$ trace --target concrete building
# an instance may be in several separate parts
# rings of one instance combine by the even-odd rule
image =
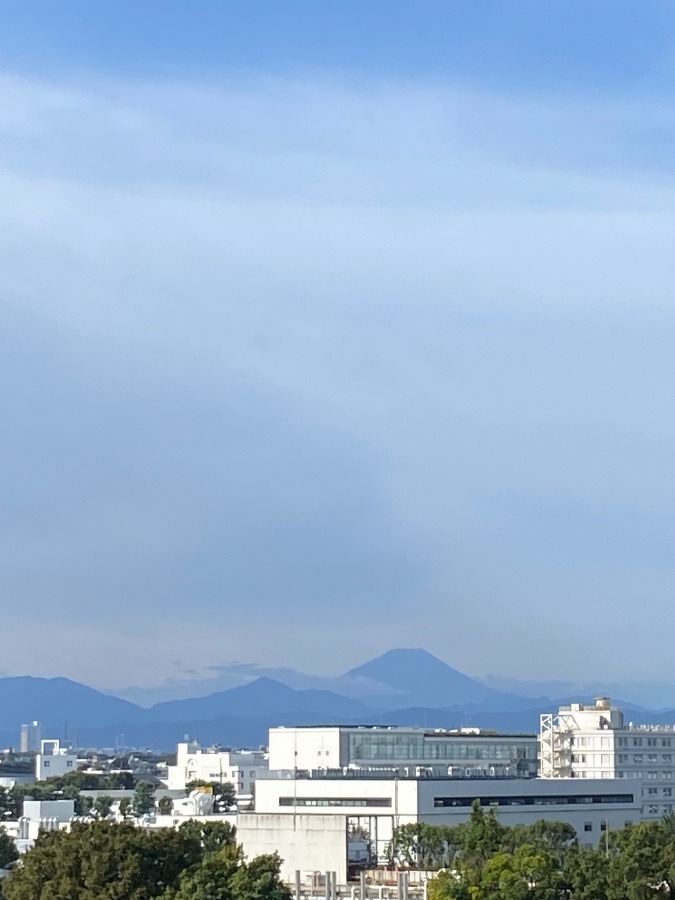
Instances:
[[[246,852],[268,852],[265,847],[275,847],[284,859],[284,877],[290,879],[296,869],[345,873],[349,862],[350,835],[368,835],[373,862],[385,863],[395,828],[400,825],[422,822],[438,825],[455,825],[467,820],[476,799],[486,808],[496,807],[501,823],[507,826],[532,824],[541,819],[567,822],[574,827],[581,843],[596,845],[606,829],[617,830],[641,820],[641,797],[635,785],[619,783],[616,779],[600,779],[584,783],[575,779],[419,777],[415,776],[375,775],[357,769],[343,774],[331,776],[322,771],[299,777],[289,772],[269,772],[258,779],[255,790],[255,812],[239,814],[237,832]],[[313,816],[320,823],[314,829]]]
[[[32,723],[22,724],[20,730],[20,753],[37,752],[40,750],[41,734],[41,725],[36,719]]]
[[[35,776],[37,781],[45,780],[49,778],[62,776],[77,770],[77,755],[68,748],[60,746],[60,740],[41,740],[40,745],[40,750],[35,759]]]
[[[542,715],[540,729],[541,757],[541,776],[547,779],[617,779],[641,799],[641,819],[654,819],[673,812],[673,792],[675,788],[675,725],[641,725],[625,724],[622,710],[612,706],[609,698],[603,697],[588,705],[577,703],[560,707],[557,714]]]
[[[376,726],[274,727],[269,732],[269,770],[307,770],[355,768],[400,768],[421,767],[439,775],[455,774],[536,776],[538,763],[538,739],[536,734],[499,734],[471,728],[453,731],[449,730]]]
[[[203,749],[195,742],[182,742],[177,745],[176,766],[167,766],[167,785],[170,790],[184,790],[191,781],[217,782],[221,784],[230,783],[234,786],[238,803],[244,803],[252,801],[254,785],[259,774],[267,771],[267,759],[264,751],[235,751],[216,748]]]

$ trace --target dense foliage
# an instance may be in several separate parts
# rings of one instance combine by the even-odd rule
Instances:
[[[64,776],[51,778],[41,781],[18,785],[8,790],[0,789],[0,818],[8,819],[17,818],[22,814],[23,799],[30,798],[37,800],[74,799],[75,803],[75,811],[77,815],[86,815],[95,804],[91,799],[80,794],[84,790],[112,790],[131,789],[136,786],[136,778],[130,773],[121,772],[102,776],[79,771],[75,771]]]
[[[429,900],[650,900],[675,892],[675,817],[638,824],[603,836],[597,848],[578,845],[574,829],[565,823],[540,821],[531,826],[504,827],[493,810],[485,811],[475,802],[468,822],[454,827],[407,825],[397,829],[391,851],[392,859],[407,865],[421,865],[432,868],[442,867],[429,886]]]
[[[3,884],[3,900],[150,900],[155,897],[165,900],[290,900],[290,895],[279,879],[279,859],[274,856],[263,856],[246,862],[235,842],[235,830],[226,823],[212,822],[201,824],[196,821],[187,822],[179,829],[140,829],[130,823],[99,822],[75,823],[70,832],[62,831],[45,832]]]

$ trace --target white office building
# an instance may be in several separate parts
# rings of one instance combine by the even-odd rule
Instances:
[[[184,790],[191,782],[200,781],[223,784],[230,783],[234,786],[236,797],[239,803],[251,801],[256,778],[259,774],[268,771],[266,752],[248,750],[236,751],[217,748],[201,748],[197,742],[182,742],[177,745],[176,766],[167,766],[167,786],[169,790]]]
[[[641,799],[641,819],[659,818],[674,811],[673,792],[675,788],[675,725],[641,725],[625,724],[622,710],[612,706],[609,698],[603,697],[588,705],[577,703],[560,707],[557,714],[548,714],[541,717],[540,733],[542,778],[607,779],[618,779]]]
[[[237,830],[247,853],[266,852],[274,845],[284,859],[284,876],[288,878],[295,869],[334,869],[344,875],[348,864],[349,836],[355,833],[368,836],[374,862],[385,863],[395,827],[401,825],[422,822],[435,825],[458,825],[470,816],[472,804],[477,798],[483,807],[496,809],[501,823],[507,826],[532,824],[541,819],[566,822],[575,827],[580,843],[596,845],[606,830],[617,830],[641,820],[641,798],[636,783],[605,779],[584,782],[575,779],[426,777],[372,774],[361,770],[352,770],[344,774],[329,775],[324,771],[300,776],[293,772],[270,772],[260,776],[256,784],[254,812],[239,814]]]
[[[42,740],[40,744],[40,750],[35,759],[35,776],[37,781],[45,780],[49,778],[60,777],[77,770],[77,754],[67,747],[62,747],[59,740]]]
[[[364,769],[397,768],[404,774],[410,774],[413,769],[425,769],[425,774],[475,776],[499,775],[527,777],[537,775],[538,739],[536,734],[500,734],[473,728],[454,730],[392,727],[388,726],[273,727],[269,732],[269,770],[306,770],[357,768]]]

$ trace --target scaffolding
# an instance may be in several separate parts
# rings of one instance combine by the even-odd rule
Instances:
[[[573,716],[563,713],[556,714],[541,714],[540,719],[540,777],[549,778],[558,778],[573,777],[573,754],[574,732],[579,729]]]

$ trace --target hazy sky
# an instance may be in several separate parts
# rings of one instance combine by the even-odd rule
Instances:
[[[394,646],[423,646],[464,671],[536,678],[675,677],[670,637],[675,623],[675,168],[675,7],[664,2],[429,0],[238,0],[4,1],[0,10],[0,283],[2,287],[2,669],[9,674],[67,675],[100,686],[158,684],[239,660],[334,674]]]

